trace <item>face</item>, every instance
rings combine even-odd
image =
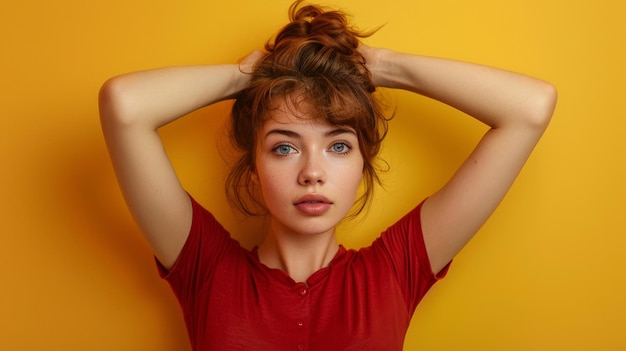
[[[293,110],[283,106],[265,123],[259,135],[259,142],[256,155],[256,179],[260,185],[265,205],[270,215],[270,230],[287,234],[302,234],[307,235],[333,233],[335,227],[346,215],[354,204],[363,173],[363,161],[358,144],[358,137],[352,128],[335,126],[318,120],[303,118],[307,115],[294,116]]]

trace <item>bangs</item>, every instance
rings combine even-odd
[[[331,82],[327,77],[306,77],[298,79],[290,77],[277,78],[273,84],[268,84],[268,90],[264,93],[256,95],[255,104],[259,111],[263,111],[261,120],[264,122],[272,118],[276,111],[280,109],[287,109],[290,114],[299,119],[325,122],[332,125],[349,127],[359,132],[360,136],[364,132],[376,130],[377,119],[376,115],[377,109],[373,106],[371,94],[359,89],[352,89],[349,84],[339,84],[335,81]]]
[[[380,183],[375,162],[382,142],[387,132],[387,121],[363,56],[359,51],[359,38],[367,37],[376,32],[360,32],[349,25],[344,13],[336,11],[327,11],[315,6],[300,6],[301,2],[297,1],[290,9],[290,21],[276,36],[273,41],[266,43],[266,54],[257,63],[251,73],[249,85],[237,94],[231,115],[231,142],[243,154],[228,177],[226,186],[229,198],[235,206],[247,214],[256,213],[258,209],[265,210],[261,200],[256,195],[251,175],[254,171],[258,132],[265,122],[277,116],[277,112],[282,110],[299,119],[318,121],[343,128],[350,128],[356,133],[363,162],[364,192],[355,208],[355,214],[359,213],[371,199],[374,183]]]

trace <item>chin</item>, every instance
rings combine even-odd
[[[291,223],[283,222],[284,225],[290,229],[290,231],[303,235],[308,236],[320,235],[329,234],[334,234],[335,228],[339,224],[340,220],[331,220],[326,218],[314,217],[291,217]],[[294,218],[297,221],[293,221]]]

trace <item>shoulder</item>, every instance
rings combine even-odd
[[[201,271],[203,275],[210,274],[211,267],[215,267],[219,261],[237,251],[245,251],[237,241],[232,238],[228,230],[226,230],[213,214],[191,196],[189,196],[191,201],[192,213],[192,221],[189,233],[178,258],[172,268],[166,273],[160,272],[168,278],[179,275],[185,276],[190,273],[196,277]]]
[[[421,254],[422,249],[424,248],[423,243],[424,241],[421,216],[424,200],[405,214],[399,219],[385,230],[381,234],[373,243],[371,247],[376,247],[383,248],[393,254]]]
[[[422,228],[421,213],[423,201],[408,212],[397,221],[386,229],[370,246],[359,250],[358,254],[364,263],[373,269],[384,270],[393,278],[400,287],[410,308],[414,308],[422,297],[437,281],[445,276],[447,272],[447,266],[439,272],[433,272],[425,244]]]

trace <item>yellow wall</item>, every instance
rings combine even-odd
[[[123,72],[166,65],[230,62],[259,46],[285,22],[289,0],[252,1],[164,0],[123,0],[93,1],[64,0],[4,3],[0,16],[0,86],[2,185],[0,232],[0,350],[184,350],[188,348],[180,311],[166,284],[157,277],[149,250],[126,211],[115,182],[99,128],[96,100],[98,88],[106,78]],[[412,52],[475,61],[536,75],[555,83],[561,96],[553,123],[504,203],[471,244],[458,256],[448,277],[432,290],[418,310],[406,342],[406,350],[626,350],[626,242],[624,225],[626,190],[626,117],[623,111],[625,73],[626,8],[621,1],[512,0],[438,1],[388,0],[332,0],[334,4],[350,10],[363,29],[387,24],[369,43]],[[393,93],[399,107],[383,156],[394,166],[368,217],[341,238],[348,246],[366,245],[377,232],[441,184],[474,144],[483,128],[451,109],[410,94]],[[163,130],[164,139],[185,186],[241,238],[249,223],[237,224],[231,212],[223,206],[222,184],[224,170],[215,146],[227,103],[202,111]]]

